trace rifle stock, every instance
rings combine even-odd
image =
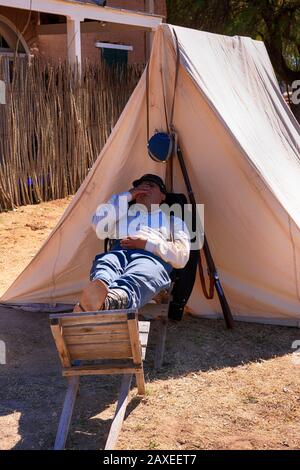
[[[208,271],[209,277],[213,279],[215,288],[218,295],[219,300],[222,310],[225,322],[228,329],[233,329],[234,323],[231,311],[224,292],[221,283],[210,249],[206,236],[204,234],[204,239],[203,250],[206,260]],[[190,202],[195,208],[196,202],[189,178],[186,167],[184,162],[184,158],[181,150],[179,146],[177,148],[177,154],[183,176],[187,190]]]

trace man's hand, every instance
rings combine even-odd
[[[150,188],[148,184],[147,183],[143,183],[141,184],[135,188],[132,188],[130,191],[131,194],[134,201],[138,196],[148,195],[149,193]]]
[[[147,242],[147,240],[136,238],[129,237],[122,240],[121,241],[121,247],[124,249],[139,249],[144,250]]]

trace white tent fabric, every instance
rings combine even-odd
[[[240,37],[227,37],[163,24],[156,33],[149,68],[150,118],[150,132],[166,129],[164,97],[170,114],[173,98],[176,64],[176,49],[174,29],[178,38],[180,54],[180,67],[175,99],[174,120],[197,202],[205,204],[205,229],[229,304],[235,317],[246,320],[300,325],[300,159],[300,128],[281,95],[272,66],[263,43]],[[97,161],[55,229],[34,259],[3,296],[1,302],[11,304],[40,304],[75,303],[88,278],[90,266],[95,254],[103,250],[103,245],[96,237],[91,227],[91,217],[100,203],[104,202],[114,193],[128,189],[135,178],[149,172],[164,176],[166,166],[152,162],[147,154],[146,74],[144,74]],[[195,315],[210,317],[219,316],[221,311],[217,298],[213,301],[205,301],[198,279],[188,306]],[[178,162],[174,161],[174,189],[181,192],[185,189]]]

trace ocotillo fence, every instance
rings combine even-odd
[[[0,105],[0,212],[11,209],[16,206],[35,203],[65,197],[76,192],[99,154],[139,79],[143,70],[142,66],[119,66],[109,67],[105,63],[93,64],[86,63],[83,67],[81,75],[66,63],[43,63],[38,58],[26,59],[18,59],[13,63],[4,57],[0,62],[0,78],[6,82],[6,105]]]

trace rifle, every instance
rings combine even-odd
[[[227,328],[229,329],[233,328],[234,324],[233,317],[224,292],[221,283],[213,258],[209,246],[206,235],[204,235],[203,251],[206,259],[208,273],[211,285],[209,290],[209,294],[207,293],[201,260],[201,253],[199,249],[199,273],[204,294],[207,299],[212,299],[214,294],[214,288],[216,289],[223,313],[224,318]],[[183,154],[178,144],[176,152],[187,190],[190,203],[195,211],[196,206],[196,200],[191,185],[188,173],[185,164]]]

